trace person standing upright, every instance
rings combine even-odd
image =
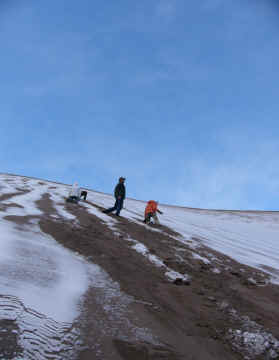
[[[120,212],[123,207],[123,203],[126,196],[126,189],[124,183],[126,179],[124,177],[120,177],[119,180],[119,181],[114,190],[114,195],[116,200],[115,203],[114,207],[112,207],[103,211],[103,213],[105,213],[107,214],[111,212],[116,210],[116,215],[119,216],[120,214]]]

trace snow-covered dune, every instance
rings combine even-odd
[[[159,208],[163,211],[163,215],[159,215],[161,224],[165,225],[181,235],[181,237],[177,237],[181,242],[190,243],[194,246],[198,246],[202,244],[227,255],[241,263],[255,267],[267,272],[272,276],[271,280],[275,283],[279,283],[279,212],[253,211],[231,211],[195,209],[171,206],[167,205],[160,205]],[[146,203],[142,201],[127,199],[121,215],[140,224],[143,216]],[[89,192],[88,199],[93,202],[103,207],[111,207],[115,200],[109,195],[93,192]],[[95,211],[94,214],[101,216],[101,214]]]
[[[135,325],[129,320],[122,321],[126,310],[135,300],[121,291],[120,286],[97,264],[57,243],[56,239],[48,233],[43,232],[39,222],[43,219],[57,223],[70,224],[73,229],[82,229],[83,226],[75,212],[65,206],[65,199],[69,191],[69,185],[14,175],[0,174],[0,320],[16,321],[15,333],[17,346],[8,356],[24,355],[24,359],[55,359],[74,358],[74,349],[81,351],[80,327],[74,325],[82,313],[82,298],[94,287],[109,319],[101,326],[112,334],[112,320],[123,329],[116,332],[126,338],[133,336],[142,341],[157,342],[156,338],[148,327]],[[142,222],[146,202],[127,198],[121,216],[137,226],[151,233],[162,235],[165,243],[170,239],[174,240],[173,250],[175,257],[179,259],[179,252],[183,251],[186,244],[193,259],[197,259],[206,264],[214,263],[211,271],[217,274],[223,271],[228,265],[215,257],[214,250],[240,263],[265,272],[274,284],[279,284],[279,212],[228,211],[193,209],[160,204],[159,208],[164,212],[159,216],[162,227],[148,226]],[[172,263],[167,263],[165,256],[148,248],[148,244],[143,238],[123,237],[119,231],[118,220],[101,212],[102,208],[111,207],[114,202],[113,196],[88,189],[88,201],[79,203],[80,209],[100,220],[114,235],[122,238],[131,245],[131,249],[142,256],[148,263],[162,271],[167,281],[172,281],[178,277],[184,281],[190,279],[186,272],[181,273],[172,267]],[[100,351],[96,342],[96,354]]]
[[[128,297],[119,290],[119,286],[98,266],[87,262],[86,259],[60,245],[49,235],[42,232],[38,224],[41,216],[48,216],[54,220],[68,221],[78,226],[78,222],[75,216],[65,210],[65,197],[68,193],[69,187],[62,185],[49,183],[44,181],[15,176],[1,175],[0,182],[0,320],[17,322],[17,330],[13,330],[17,335],[17,342],[23,350],[24,359],[58,359],[74,359],[74,352],[82,348],[78,331],[75,322],[80,313],[81,301],[82,297],[89,288],[104,289],[102,300],[108,314],[111,312],[110,305],[115,298],[117,303],[114,307],[115,312],[114,317],[115,321],[122,312],[123,307],[130,302]],[[38,201],[47,193],[52,201],[53,213],[49,216],[41,210]],[[4,355],[0,347],[0,358]]]

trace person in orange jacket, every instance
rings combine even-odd
[[[144,223],[148,224],[151,222],[151,218],[153,218],[155,223],[155,224],[159,224],[159,220],[157,214],[157,212],[161,214],[164,214],[158,208],[158,202],[157,202],[153,200],[149,200],[147,204],[145,210],[145,216]]]

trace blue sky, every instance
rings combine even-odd
[[[144,0],[137,2],[128,0],[104,1],[84,0],[79,4],[72,0],[2,0],[0,7],[1,74],[0,89],[0,119],[2,139],[0,146],[1,172],[8,172],[70,183],[77,181],[83,186],[111,193],[119,176],[126,176],[128,196],[145,200],[154,199],[160,202],[197,207],[237,209],[279,209],[278,135],[279,33],[279,5],[277,0],[188,0]]]

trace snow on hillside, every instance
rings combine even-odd
[[[24,349],[26,359],[44,359],[50,350],[56,355],[52,359],[71,358],[73,347],[79,348],[79,336],[77,328],[73,325],[80,312],[80,299],[91,287],[101,289],[104,308],[116,322],[120,320],[132,299],[121,291],[119,285],[99,266],[89,262],[83,257],[58,244],[53,237],[41,231],[38,220],[42,216],[48,216],[54,221],[64,219],[79,228],[80,224],[76,216],[65,208],[65,200],[70,186],[46,181],[4,174],[0,174],[0,180],[0,309],[0,318],[11,321],[16,318],[19,325],[18,334],[20,346]],[[271,282],[279,284],[279,247],[278,243],[279,223],[279,212],[223,211],[194,209],[160,205],[163,215],[158,215],[162,224],[173,231],[168,236],[191,248],[193,258],[198,259],[207,264],[216,259],[209,249],[220,252],[243,264],[257,268],[269,274]],[[114,202],[113,196],[89,190],[88,202],[80,202],[80,206],[98,218],[118,236],[117,220],[101,212],[101,208],[111,207]],[[129,237],[122,240],[131,242],[133,250],[140,254],[156,267],[163,269],[167,279],[172,280],[178,277],[189,280],[188,274],[181,274],[165,263],[158,255],[151,253],[140,240]],[[146,202],[127,199],[121,216],[152,232],[166,234],[164,229],[145,225],[142,221]],[[134,333],[136,337],[156,343],[150,329],[137,327],[126,321],[123,332],[123,336]],[[51,199],[53,210],[51,214],[44,213],[40,206],[41,198]],[[228,263],[211,270],[216,274],[220,273]],[[209,250],[200,254],[195,250],[205,245]],[[63,341],[56,342],[57,334],[61,334]],[[177,248],[177,258],[181,249]]]
[[[111,313],[110,304],[113,298],[118,299],[114,309],[118,315],[123,312],[122,308],[129,304],[129,298],[119,290],[118,284],[114,283],[104,271],[96,265],[89,263],[83,258],[59,245],[52,237],[42,232],[38,225],[38,220],[32,217],[43,215],[36,202],[47,192],[55,204],[56,215],[51,215],[54,219],[59,217],[76,222],[75,217],[64,209],[64,202],[69,190],[67,186],[57,185],[54,192],[50,183],[19,177],[0,175],[0,182],[0,312],[0,319],[10,320],[17,319],[20,326],[19,332],[20,344],[24,349],[24,355],[28,359],[45,359],[47,352],[59,353],[59,358],[72,358],[73,347],[79,348],[79,335],[72,323],[79,314],[79,300],[89,287],[109,289],[110,296],[105,295],[104,302],[108,313]],[[27,217],[25,224],[16,223],[20,217]],[[58,333],[63,340],[61,343],[57,341]],[[149,338],[148,332],[143,332],[145,337]],[[27,349],[32,348],[32,353]],[[13,195],[10,200],[9,195]]]
[[[163,215],[159,215],[161,223],[167,226],[182,236],[177,238],[182,242],[191,243],[195,246],[202,244],[227,255],[239,262],[263,270],[272,276],[271,281],[275,283],[279,283],[279,244],[278,240],[279,228],[279,212],[226,211],[222,211],[193,209],[164,205],[158,207],[163,211]],[[144,226],[141,221],[142,220],[146,203],[141,201],[127,199],[121,215]],[[103,207],[111,207],[115,201],[111,196],[94,192],[90,192],[87,199]],[[110,218],[103,215],[99,212],[91,209],[94,214],[111,222]]]

